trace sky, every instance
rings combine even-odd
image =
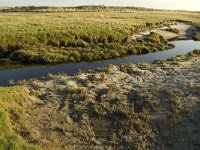
[[[32,5],[39,6],[71,6],[90,5],[97,5],[116,6],[131,6],[146,7],[150,8],[169,9],[188,10],[196,10],[200,11],[200,0],[0,0],[0,6],[28,6]]]

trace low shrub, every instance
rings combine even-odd
[[[20,51],[16,51],[12,53],[10,57],[12,60],[16,60],[21,62],[25,62],[29,63],[35,60],[37,54],[33,51],[29,50],[18,50]]]
[[[194,40],[199,41],[200,41],[200,32],[196,32],[194,36],[193,37]]]
[[[179,30],[175,28],[167,28],[166,31],[171,32],[177,34],[179,34]]]

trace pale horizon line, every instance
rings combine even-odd
[[[123,8],[129,7],[142,8],[149,9],[158,10],[162,10],[177,11],[185,11],[196,12],[200,12],[200,10],[192,10],[182,9],[178,9],[162,8],[156,8],[150,7],[140,6],[126,5],[128,6],[122,5],[93,5],[87,4],[85,5],[73,5],[69,6],[59,5],[18,5],[12,6],[4,5],[0,5],[0,7],[32,7],[30,6],[37,7],[61,7],[70,8],[74,8],[84,6],[98,6],[113,7],[125,7]]]

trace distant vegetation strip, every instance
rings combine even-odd
[[[0,12],[74,12],[72,11],[80,12],[78,11],[90,12],[105,11],[103,12],[116,11],[125,12],[142,11],[164,11],[183,12],[187,12],[200,13],[199,11],[195,11],[177,10],[167,10],[157,9],[141,7],[136,7],[132,6],[126,7],[117,6],[113,6],[95,5],[84,5],[86,6],[68,7],[62,7],[44,6],[25,6],[7,7],[0,7]]]

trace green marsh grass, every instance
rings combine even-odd
[[[131,54],[141,54],[149,52],[168,49],[170,47],[164,47],[164,43],[157,43],[163,45],[160,47],[154,42],[149,45],[147,41],[140,42],[131,40],[131,37],[134,32],[137,32],[167,23],[171,20],[179,19],[191,22],[196,25],[200,25],[200,14],[195,12],[162,11],[146,10],[128,9],[114,8],[110,9],[102,7],[84,7],[84,11],[62,12],[48,12],[44,13],[38,12],[0,13],[0,58],[6,58],[26,63],[37,63],[50,64],[71,62],[90,61],[114,58]]]

